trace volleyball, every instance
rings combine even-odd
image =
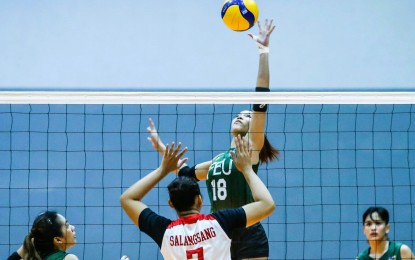
[[[228,0],[223,3],[221,14],[222,19],[226,26],[232,30],[237,31],[245,31],[249,29],[254,26],[258,18],[259,11],[256,2],[253,0]]]

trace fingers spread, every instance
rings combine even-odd
[[[267,33],[268,36],[272,33],[275,28],[275,24],[271,29],[272,30],[268,30],[270,31]]]
[[[260,21],[257,22],[259,31],[262,31],[262,27]]]
[[[180,141],[176,148],[173,152],[173,154],[171,155],[176,156],[181,147],[181,144]]]
[[[169,153],[169,144],[166,144],[164,156],[166,157]]]
[[[270,30],[272,26],[273,21],[272,18],[269,22],[268,24],[267,22],[267,30]]]
[[[175,143],[173,142],[172,141],[169,151],[169,157],[174,151],[175,147]]]
[[[188,148],[186,147],[176,156],[180,158],[187,152]]]

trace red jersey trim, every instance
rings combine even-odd
[[[210,213],[209,215],[203,214],[195,214],[189,216],[183,217],[171,222],[168,226],[167,229],[173,228],[175,226],[190,224],[193,224],[201,220],[215,220],[215,218]]]

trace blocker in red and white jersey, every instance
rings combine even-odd
[[[140,229],[151,237],[159,246],[164,259],[168,260],[171,259],[196,259],[200,260],[205,259],[231,259],[230,249],[231,243],[231,235],[234,229],[246,227],[246,216],[245,212],[242,208],[222,210],[211,214],[195,214],[172,221],[155,213],[148,208],[140,214],[139,221]]]

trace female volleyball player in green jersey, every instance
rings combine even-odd
[[[367,238],[370,247],[360,253],[356,259],[361,260],[371,260],[375,259],[384,260],[395,259],[393,260],[409,259],[415,259],[415,257],[410,248],[405,244],[389,241],[388,234],[390,230],[389,215],[388,211],[382,207],[369,207],[363,215],[363,231]]]
[[[30,233],[26,236],[22,246],[8,258],[9,260],[24,259],[67,260],[78,260],[77,256],[68,253],[65,251],[76,244],[76,238],[75,227],[69,224],[65,217],[53,211],[47,211],[38,215],[34,221]]]
[[[266,163],[277,158],[279,152],[269,143],[264,132],[267,106],[265,103],[258,105],[253,105],[253,111],[242,111],[237,117],[232,120],[231,126],[231,130],[233,137],[229,150],[206,162],[200,163],[191,168],[187,166],[181,168],[179,172],[179,176],[192,176],[199,180],[206,180],[208,193],[211,204],[211,211],[215,212],[222,209],[229,208],[237,208],[253,201],[251,192],[243,176],[234,166],[230,152],[235,146],[234,138],[239,134],[243,136],[247,135],[251,149],[251,159],[254,171],[257,172],[259,164],[264,162]],[[231,253],[233,259],[267,259],[269,252],[268,242],[263,226],[259,223],[258,224],[234,234],[232,241]],[[270,36],[274,29],[273,21],[266,20],[263,28],[258,21],[259,32],[258,36],[248,34],[258,45],[260,53],[256,92],[269,92],[269,64],[268,60],[269,50],[269,42]],[[150,135],[149,140],[155,149],[164,154],[165,147],[159,137],[154,124],[150,118],[150,125],[148,128]]]

